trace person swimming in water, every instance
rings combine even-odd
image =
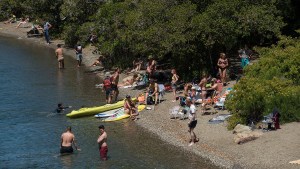
[[[62,103],[58,103],[57,107],[55,111],[56,113],[60,113],[64,111],[65,109],[73,107],[71,106],[63,106],[63,104]]]

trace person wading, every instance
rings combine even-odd
[[[55,52],[57,58],[58,64],[59,69],[64,69],[64,62],[63,51],[60,44],[59,45],[58,43],[57,48]]]
[[[103,160],[107,160],[107,154],[108,150],[107,143],[107,134],[105,130],[105,127],[102,125],[101,125],[98,127],[100,131],[100,134],[97,140],[97,142],[99,146],[100,158]]]
[[[68,154],[73,153],[73,149],[72,145],[74,145],[75,149],[79,151],[81,151],[77,145],[75,141],[75,137],[71,130],[71,127],[67,127],[66,131],[61,135],[61,144],[60,153],[63,154]]]

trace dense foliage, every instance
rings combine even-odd
[[[278,43],[278,44],[269,48],[264,48],[258,49],[261,55],[259,62],[247,67],[245,75],[240,81],[239,83],[234,86],[234,93],[233,91],[226,104],[228,108],[233,114],[234,117],[230,120],[229,128],[233,128],[238,123],[248,124],[252,120],[257,122],[262,119],[262,116],[272,113],[273,109],[276,108],[280,111],[282,123],[283,122],[299,121],[300,119],[300,68],[300,40],[283,37]]]
[[[269,1],[257,0],[205,0],[201,1],[191,0],[184,1],[180,0],[50,0],[2,0],[0,3],[0,16],[2,20],[7,19],[12,13],[19,17],[31,17],[31,19],[38,20],[42,25],[44,21],[49,21],[54,27],[51,34],[59,38],[63,38],[68,46],[72,46],[78,42],[87,43],[87,38],[91,33],[95,33],[98,37],[97,48],[103,53],[116,65],[124,67],[129,66],[134,57],[147,58],[148,55],[152,55],[165,62],[170,62],[172,66],[177,68],[183,78],[189,79],[204,71],[209,72],[214,72],[217,58],[219,52],[233,53],[236,57],[236,50],[246,44],[249,46],[262,45],[266,45],[274,43],[280,34],[282,29],[289,31],[299,26],[297,18],[297,10],[296,6],[300,4],[293,0],[273,0]]]

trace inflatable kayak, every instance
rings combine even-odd
[[[103,112],[119,108],[123,106],[124,104],[124,100],[117,102],[113,104],[107,104],[102,106],[86,108],[82,108],[78,110],[74,110],[70,113],[69,113],[65,116],[72,118],[76,118],[86,116],[90,116]],[[136,98],[131,99],[134,100],[136,100]]]
[[[105,118],[110,117],[116,115],[116,114],[124,111],[124,108],[119,108],[117,109],[108,111],[100,113],[95,115],[94,117],[99,118]]]
[[[124,113],[124,109],[122,112],[118,113],[115,115],[107,118],[102,121],[107,122],[109,122],[121,120],[127,118],[131,117],[130,116],[130,115]],[[138,112],[139,112],[145,109],[147,107],[144,105],[139,105],[138,108]]]

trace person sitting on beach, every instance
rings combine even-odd
[[[62,44],[57,44],[57,48],[55,52],[57,58],[58,64],[59,69],[64,69],[64,62],[63,51],[61,45]]]
[[[103,91],[105,91],[106,97],[106,102],[107,104],[111,104],[112,100],[112,84],[111,79],[110,75],[111,76],[109,72],[106,72],[105,75],[105,79],[103,81]]]
[[[199,97],[197,91],[196,92],[196,87],[193,86],[191,89],[191,92],[189,93],[189,97],[193,104],[194,104],[198,101]]]
[[[183,95],[184,97],[188,97],[189,96],[189,92],[192,90],[190,89],[194,86],[190,83],[186,83],[184,87]]]
[[[25,25],[28,21],[29,23],[29,18],[24,19],[26,18],[22,18],[18,25],[15,27],[18,28],[22,25]]]
[[[126,98],[124,102],[124,112],[129,115],[130,115],[130,116],[132,120],[136,120],[137,119],[136,116],[138,116],[138,112],[136,107],[135,106],[134,102],[132,100],[130,95],[126,95]]]
[[[4,22],[4,24],[8,24],[9,22],[9,24],[14,23],[17,21],[16,16],[13,14],[11,18]]]
[[[212,96],[214,91],[218,92],[215,94],[220,94],[221,91],[219,91],[219,84],[217,83],[217,79],[216,78],[212,78],[211,83],[211,87],[207,88],[207,94],[206,99],[208,96]]]
[[[66,153],[68,154],[73,153],[73,149],[72,145],[74,145],[74,147],[75,147],[77,151],[81,151],[80,150],[75,141],[75,137],[71,130],[71,127],[67,127],[66,132],[64,132],[61,136],[61,144],[60,153],[62,154],[66,154]]]
[[[100,131],[100,134],[97,140],[97,142],[99,146],[99,151],[101,160],[107,160],[107,154],[108,150],[107,143],[107,134],[105,130],[105,127],[102,125],[101,125],[98,127]]]
[[[103,66],[103,64],[102,59],[103,61],[103,56],[99,56],[98,60],[97,58],[96,61],[90,66]]]
[[[130,85],[131,86],[136,84],[138,80],[139,79],[138,74],[134,74],[131,78],[125,80],[124,78],[125,82],[123,82],[123,84],[118,85],[119,87],[124,86],[129,86]]]
[[[150,79],[150,83],[146,93],[146,98],[145,103],[147,106],[148,102],[148,97],[149,97],[153,98],[151,97],[155,96],[154,104],[157,105],[158,97],[159,96],[158,85],[154,80],[155,79]]]
[[[132,72],[135,71],[139,71],[141,68],[143,61],[138,58],[136,58],[133,62],[133,68]]]
[[[202,103],[206,98],[207,90],[206,89],[207,79],[207,75],[204,73],[201,80],[199,84],[199,86],[201,90],[201,95]],[[204,103],[203,102],[202,106],[206,105]]]
[[[56,113],[60,113],[64,111],[65,109],[73,107],[71,106],[63,106],[63,104],[62,103],[58,103],[57,107],[55,111]]]

